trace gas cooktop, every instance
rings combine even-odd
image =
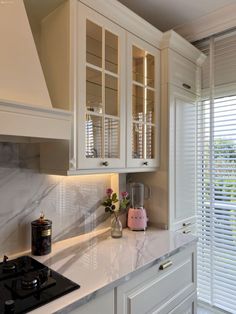
[[[40,306],[66,294],[76,289],[80,288],[80,286],[42,264],[29,256],[23,256],[13,260],[8,261],[8,259],[5,255],[3,261],[0,265],[0,313],[6,313],[4,314],[15,313],[15,314],[22,313],[26,313]]]

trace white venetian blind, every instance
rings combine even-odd
[[[197,44],[197,47],[207,54],[208,58],[203,67],[202,76],[202,99],[198,107],[198,133],[197,138],[198,164],[197,168],[198,186],[198,234],[199,238],[198,249],[198,285],[199,299],[231,313],[236,313],[236,32],[231,32]]]

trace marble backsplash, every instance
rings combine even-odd
[[[38,154],[31,155],[27,154],[28,160],[22,159],[22,145],[6,143],[0,143],[0,256],[4,254],[13,254],[30,248],[31,244],[31,221],[39,217],[40,211],[44,211],[46,217],[53,222],[52,228],[53,228],[52,237],[54,242],[88,232],[94,229],[110,225],[110,220],[104,212],[104,208],[100,205],[105,193],[106,188],[111,185],[111,175],[95,175],[71,177],[54,176],[41,174],[36,170],[27,169],[27,164],[32,163],[37,164]],[[27,145],[25,145],[23,149],[27,149]]]

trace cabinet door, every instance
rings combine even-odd
[[[117,287],[116,291],[117,295],[117,314],[145,314],[150,313],[167,314],[188,296],[196,290],[196,249],[195,246],[174,255],[166,260],[161,262],[126,282]]]
[[[197,294],[195,293],[191,295],[185,300],[181,303],[175,308],[171,311],[170,310],[169,314],[197,314]]]
[[[145,168],[158,166],[158,162],[159,150],[158,146],[159,138],[159,116],[158,112],[159,108],[159,98],[160,94],[159,90],[160,80],[160,56],[159,51],[145,42],[128,33],[127,52],[127,117],[127,166],[132,167]]]
[[[196,193],[196,108],[196,96],[193,94],[179,88],[170,85],[169,88],[170,102],[169,123],[170,127],[169,148],[170,159],[169,164],[169,184],[170,224],[171,228],[176,230],[182,227],[191,225],[195,221]]]
[[[78,96],[77,111],[78,125],[77,129],[78,151],[78,169],[101,168],[117,168],[125,166],[125,78],[125,31],[121,28],[104,17],[80,3],[78,5],[78,39],[77,56],[78,60],[77,87]]]
[[[114,306],[114,290],[112,290],[107,293],[100,295],[96,295],[95,298],[90,301],[84,305],[78,307],[66,313],[75,314],[96,314],[100,313],[113,314],[115,313]]]

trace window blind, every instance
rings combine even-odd
[[[198,234],[199,238],[198,247],[198,289],[199,299],[231,313],[236,313],[236,32],[230,32],[196,44],[208,57],[202,69],[202,98],[198,105],[197,132],[197,182]]]

